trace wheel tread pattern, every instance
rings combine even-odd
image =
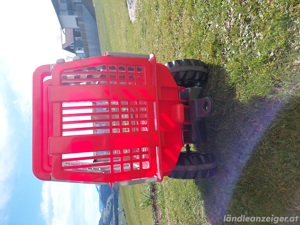
[[[208,69],[207,65],[203,62],[199,60],[189,59],[183,59],[181,60],[175,60],[171,62],[166,63],[166,65],[169,69],[172,75],[178,86],[187,87],[200,87],[206,83],[208,78]]]
[[[169,177],[177,179],[200,179],[210,177],[216,174],[216,164],[214,156],[211,154],[189,153],[191,154],[183,153],[181,153],[181,154],[178,159],[177,165],[169,176]]]

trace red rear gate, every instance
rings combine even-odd
[[[153,178],[158,177],[161,181],[163,174],[163,170],[171,171],[162,161],[162,151],[166,150],[172,158],[173,165],[179,153],[182,141],[180,135],[180,125],[170,119],[170,107],[179,103],[177,86],[169,87],[168,91],[163,91],[157,87],[156,68],[155,58],[150,59],[140,58],[132,58],[109,56],[103,56],[72,62],[57,64],[52,68],[51,75],[49,66],[44,66],[37,69],[34,76],[33,111],[33,169],[37,177],[46,180],[52,179],[57,180],[98,183],[103,182],[113,183],[142,178]],[[169,139],[173,137],[181,140],[174,141],[176,149],[170,151],[170,140],[164,140],[166,135]],[[165,94],[167,99],[157,101]],[[175,93],[176,97],[170,97]],[[168,164],[170,159],[165,160]]]

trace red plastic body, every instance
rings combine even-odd
[[[181,89],[176,84],[167,67],[156,62],[155,58],[152,54],[149,59],[143,58],[108,56],[102,56],[54,65],[52,69],[50,65],[42,66],[36,69],[33,78],[33,172],[39,179],[95,183],[114,183],[141,179],[156,178],[161,182],[163,177],[169,175],[175,166],[183,144],[182,131],[182,124],[184,119],[183,106],[180,102],[178,93]]]

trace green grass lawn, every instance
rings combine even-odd
[[[128,224],[152,224],[153,220],[151,216],[148,215],[152,215],[152,211],[151,207],[145,207],[147,208],[142,207],[142,204],[145,200],[143,193],[148,190],[147,189],[145,185],[134,185],[136,186],[132,186],[122,187],[120,190],[122,202],[124,207]]]
[[[300,90],[300,1],[273,0],[267,1],[249,1],[245,0],[235,1],[198,1],[192,0],[180,1],[152,0],[138,0],[137,21],[132,24],[129,19],[125,1],[113,0],[95,0],[98,27],[102,51],[121,51],[139,53],[155,53],[158,61],[164,63],[175,59],[190,58],[200,59],[208,64],[210,69],[210,76],[205,92],[214,99],[215,111],[208,121],[208,135],[209,141],[204,147],[206,151],[215,153],[218,163],[218,174],[210,179],[198,181],[182,181],[166,179],[161,184],[157,184],[159,206],[161,215],[161,224],[222,224],[224,214],[258,216],[283,216],[300,215]],[[151,212],[151,207],[142,208],[141,204],[146,200],[142,193],[147,192],[147,184],[122,188],[123,202],[129,224],[153,224],[153,220],[146,220],[146,216]]]

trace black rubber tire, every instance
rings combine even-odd
[[[169,177],[177,179],[200,179],[210,177],[216,174],[217,166],[214,156],[212,154],[190,153],[181,153],[179,157],[176,165]]]
[[[207,65],[203,62],[199,60],[191,59],[184,59],[180,60],[175,60],[172,62],[165,63],[171,73],[178,86],[187,87],[200,87],[206,83],[208,78],[208,75],[209,71]]]

